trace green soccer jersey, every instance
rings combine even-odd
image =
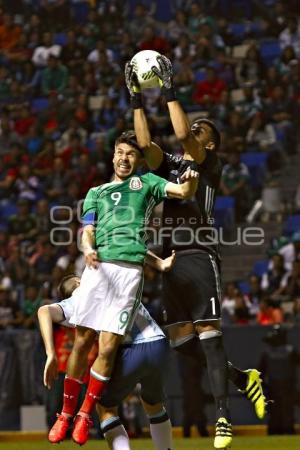
[[[84,201],[82,218],[83,224],[93,224],[95,227],[95,239],[97,252],[101,261],[125,261],[135,263],[143,263],[147,249],[146,244],[146,234],[144,229],[155,205],[161,202],[166,196],[166,188],[167,180],[159,177],[151,173],[140,176],[135,175],[122,182],[112,182],[96,187],[90,189]]]

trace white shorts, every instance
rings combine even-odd
[[[59,324],[68,327],[73,327],[74,329],[74,325],[70,324],[70,320],[73,314],[74,310],[74,297],[72,296],[68,298],[61,301],[57,303],[56,304],[61,307],[64,316],[64,320]]]
[[[86,267],[82,275],[80,286],[73,292],[74,302],[74,310],[70,319],[70,323],[77,326],[81,326],[93,329],[97,331],[105,331],[123,335],[132,327],[138,307],[141,301],[143,285],[143,267],[122,262],[115,263],[107,262],[101,262],[98,268],[96,269]]]

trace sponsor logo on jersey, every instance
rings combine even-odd
[[[143,186],[142,182],[141,182],[140,178],[136,177],[133,177],[130,181],[129,189],[130,188],[132,190],[141,190]]]

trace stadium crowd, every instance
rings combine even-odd
[[[300,110],[300,13],[297,1],[188,1],[165,1],[165,8],[158,8],[155,1],[28,1],[0,1],[0,328],[36,328],[36,310],[45,299],[57,300],[56,288],[62,276],[71,272],[81,275],[84,263],[77,244],[79,233],[78,221],[81,202],[89,188],[109,180],[112,173],[111,160],[115,138],[123,131],[132,127],[132,116],[123,74],[125,62],[139,50],[154,49],[168,56],[173,63],[178,98],[191,116],[201,115],[210,117],[217,123],[222,133],[221,155],[225,163],[219,196],[234,198],[236,223],[244,220],[255,200],[276,194],[280,189],[280,170],[297,153]],[[270,261],[261,278],[251,274],[247,288],[241,291],[237,279],[226,286],[223,305],[225,323],[249,324],[253,323],[268,324],[300,320],[300,291],[299,232],[280,241],[270,251]],[[157,90],[144,92],[153,138],[166,150],[180,153],[180,146],[174,139],[166,109]],[[157,276],[150,268],[146,274],[145,299],[152,313],[162,321]],[[281,218],[286,212],[278,197],[269,213]],[[248,163],[249,155],[256,155],[255,173]],[[289,304],[289,308],[280,308],[282,301]],[[296,202],[289,212],[298,212]],[[247,21],[241,18],[246,11]]]

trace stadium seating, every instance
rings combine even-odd
[[[49,107],[49,102],[48,98],[36,98],[32,100],[31,104],[33,112],[37,113],[46,109]]]
[[[296,214],[298,215],[293,215],[289,216],[283,226],[283,234],[287,236],[289,236],[296,232],[300,230],[300,214]]]
[[[241,161],[247,166],[250,173],[250,183],[253,188],[258,188],[262,186],[263,182],[263,177],[266,165],[266,162],[268,155],[267,153],[253,152],[248,152],[241,155]]]
[[[260,46],[260,52],[263,62],[268,66],[272,65],[276,59],[280,56],[281,52],[281,51],[278,40],[267,40],[263,42],[262,42]]]
[[[269,260],[259,260],[257,261],[256,261],[253,267],[253,274],[259,277],[260,277],[268,270],[269,264]]]
[[[235,201],[234,197],[228,196],[217,196],[215,204],[214,216],[215,220],[214,225],[217,228],[221,228],[228,229],[234,225],[235,219]]]

